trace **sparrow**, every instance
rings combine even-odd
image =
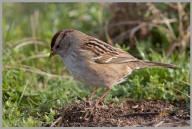
[[[94,37],[88,35],[84,33],[77,30],[69,29],[64,29],[57,32],[53,37],[51,41],[51,48],[50,57],[55,55],[59,55],[62,59],[63,63],[70,74],[76,79],[89,86],[94,86],[95,88],[88,97],[88,99],[94,95],[98,88],[108,88],[99,99],[98,98],[95,104],[96,106],[100,103],[113,86],[117,85],[125,81],[125,78],[129,75],[135,70],[151,67],[156,67],[156,66],[168,68],[177,69],[178,67],[174,65],[170,64],[156,62],[138,59],[133,56],[127,52],[115,47],[108,44]]]

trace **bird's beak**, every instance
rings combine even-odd
[[[49,58],[50,58],[55,55],[56,55],[56,52],[55,51],[51,51],[50,56],[49,54]]]

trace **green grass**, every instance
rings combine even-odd
[[[55,116],[58,112],[54,109],[67,106],[69,103],[73,103],[79,97],[85,99],[93,89],[93,87],[86,86],[70,77],[62,77],[68,74],[60,58],[57,56],[51,59],[51,60],[47,57],[28,59],[31,56],[42,54],[46,54],[50,52],[50,41],[54,33],[61,28],[72,28],[80,30],[88,34],[95,36],[95,35],[92,29],[102,27],[105,18],[109,15],[102,12],[97,4],[91,3],[87,3],[84,5],[71,4],[71,6],[65,5],[51,4],[47,6],[40,4],[35,8],[40,10],[40,18],[39,22],[40,28],[36,30],[36,34],[40,40],[44,42],[43,45],[38,45],[39,52],[36,53],[33,45],[26,45],[18,49],[15,49],[20,43],[31,40],[30,19],[29,14],[32,14],[34,5],[32,4],[23,6],[19,4],[4,4],[3,7],[4,10],[3,19],[3,87],[2,97],[3,103],[3,109],[2,122],[3,126],[22,126],[26,127],[33,126],[43,126],[53,122]],[[148,60],[173,64],[179,66],[181,69],[176,70],[164,68],[149,68],[135,71],[129,76],[125,82],[117,86],[114,86],[110,92],[106,96],[104,102],[107,103],[113,102],[118,103],[118,98],[133,98],[137,100],[144,101],[150,99],[162,99],[173,104],[176,101],[185,101],[188,105],[189,109],[190,81],[190,54],[188,49],[183,55],[177,49],[170,57],[166,57],[165,52],[166,48],[160,48],[152,43],[153,39],[149,37],[147,40],[138,40],[136,52],[138,56],[138,58]],[[61,76],[55,78],[40,74],[37,73],[37,69],[49,73]],[[105,89],[100,88],[93,97],[93,99],[101,96]],[[23,65],[30,66],[30,69],[35,68],[31,72],[23,70]],[[7,10],[12,7],[15,7],[19,12],[16,18],[13,10]],[[131,53],[125,45],[122,46],[116,45]],[[23,8],[30,8],[29,12],[25,11]],[[99,13],[103,14],[102,18],[99,17]],[[87,14],[87,10],[92,10]],[[75,8],[79,9],[72,11]],[[85,17],[85,20],[80,18]],[[18,20],[22,18],[24,20]]]

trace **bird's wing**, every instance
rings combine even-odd
[[[102,41],[92,37],[93,38],[89,38],[89,40],[81,46],[81,51],[82,55],[84,55],[90,61],[101,64],[107,64],[114,63],[118,64],[121,63],[125,63],[138,60],[139,59],[137,59],[128,53],[120,49],[114,47]]]

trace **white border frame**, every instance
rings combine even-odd
[[[0,30],[2,30],[2,6],[4,2],[36,2],[51,2],[49,3],[57,2],[190,2],[190,30],[190,34],[192,35],[192,27],[191,23],[192,19],[192,1],[188,0],[3,0],[1,1],[0,2]],[[1,87],[0,88],[0,108],[1,106],[0,115],[1,115],[0,120],[0,127],[2,127],[2,31],[0,31],[0,83]],[[190,65],[192,68],[192,47],[190,47]],[[190,69],[190,83],[192,87],[192,69]],[[192,111],[191,109],[190,111],[190,121],[191,121],[190,126],[191,128],[192,122]],[[192,36],[191,35],[190,37],[190,46],[192,46]],[[192,98],[192,88],[190,88],[190,97]],[[190,106],[192,110],[192,102],[190,98]],[[45,128],[43,127],[36,127],[39,128]],[[55,127],[58,128],[63,128],[61,127]],[[5,127],[3,128],[7,128],[9,127]],[[16,127],[11,127],[14,128]],[[68,127],[71,128],[73,127]],[[146,127],[141,127],[144,128]],[[25,126],[24,128],[26,128]],[[83,128],[85,128],[84,126]],[[188,128],[187,126],[186,128]]]

